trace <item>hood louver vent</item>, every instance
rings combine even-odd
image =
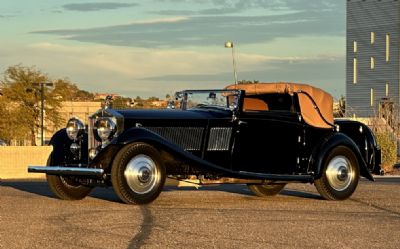
[[[204,129],[205,128],[193,127],[147,127],[145,128],[153,132],[178,145],[184,149],[190,151],[196,151],[201,149],[201,145]]]
[[[210,133],[207,150],[210,151],[218,151],[229,150],[230,139],[231,139],[232,128],[228,127],[216,127],[210,129]]]

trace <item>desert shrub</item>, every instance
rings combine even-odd
[[[386,131],[379,131],[375,133],[378,145],[379,145],[381,149],[382,161],[382,169],[386,172],[392,171],[394,165],[397,161],[397,141],[395,137],[392,132]]]

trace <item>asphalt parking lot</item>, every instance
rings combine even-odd
[[[62,201],[54,198],[44,181],[0,181],[0,248],[364,248],[400,248],[400,178],[383,178],[374,183],[362,181],[351,199],[340,202],[325,201],[321,199],[313,186],[306,184],[289,184],[281,194],[275,197],[264,199],[253,196],[244,185],[230,185],[206,187],[200,189],[188,188],[166,187],[159,198],[149,206],[131,206],[120,203],[112,189],[97,188],[89,197],[81,201]]]

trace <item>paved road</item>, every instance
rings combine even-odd
[[[202,189],[167,187],[153,204],[146,206],[130,206],[121,203],[111,189],[96,189],[91,196],[82,201],[62,201],[54,198],[45,182],[13,181],[0,182],[0,248],[336,248],[400,248],[400,179],[380,180],[374,183],[362,181],[352,199],[341,202],[322,201],[312,185],[298,184],[289,184],[280,195],[267,199],[261,199],[252,195],[244,185],[208,187]]]

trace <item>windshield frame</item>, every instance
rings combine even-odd
[[[243,91],[242,90],[232,89],[208,89],[204,90],[186,90],[178,92],[175,93],[176,100],[180,100],[180,109],[183,110],[204,109],[213,109],[229,111],[235,111],[239,110],[239,106],[241,102],[241,97],[243,93]],[[230,93],[236,96],[236,104],[234,105],[230,105],[227,100],[227,103],[230,106],[225,107],[217,105],[200,105],[188,108],[188,96],[191,94],[208,94],[213,93]]]

